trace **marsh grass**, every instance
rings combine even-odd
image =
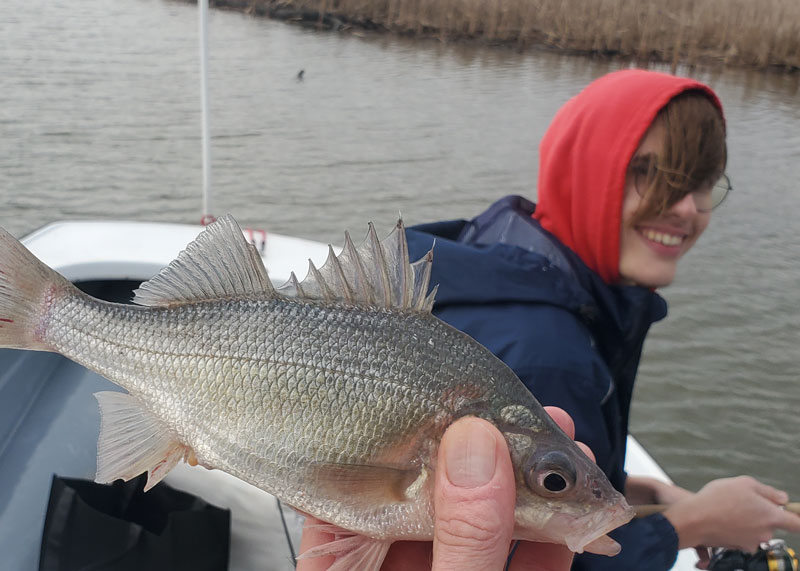
[[[638,2],[617,0],[216,0],[215,5],[308,22],[317,18],[317,25],[338,28],[356,26],[381,29],[402,34],[436,37],[442,40],[472,39],[512,45],[519,48],[545,47],[579,53],[626,57],[654,61],[690,64],[711,61],[764,68],[800,69],[800,0],[642,0]]]

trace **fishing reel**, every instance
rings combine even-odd
[[[769,542],[762,544],[755,553],[747,553],[737,550],[731,550],[725,549],[717,551],[712,558],[709,567],[709,571],[798,571],[800,567],[795,551],[787,546],[783,540],[774,539]]]

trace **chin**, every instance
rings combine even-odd
[[[623,272],[621,269],[621,283],[628,285],[633,285],[653,289],[663,288],[669,286],[674,281],[675,275],[675,270],[657,271],[641,271]]]
[[[637,285],[651,289],[663,288],[671,285],[674,280],[672,276],[668,278],[659,278],[647,279],[640,281]]]

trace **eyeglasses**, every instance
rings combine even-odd
[[[733,188],[729,178],[726,174],[722,174],[720,178],[712,185],[705,184],[690,191],[698,212],[709,212],[721,204]],[[635,164],[631,164],[631,171],[634,177],[634,183],[636,191],[640,196],[644,197],[651,181],[654,180],[657,168],[655,165]]]

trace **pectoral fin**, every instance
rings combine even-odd
[[[372,506],[407,501],[411,492],[416,488],[415,483],[425,475],[419,468],[413,469],[402,469],[382,466],[332,463],[315,465],[313,469],[316,481],[335,497],[366,504]]]
[[[127,481],[144,472],[148,472],[148,479],[144,489],[146,491],[158,483],[184,456],[193,455],[191,450],[179,441],[177,435],[143,406],[136,398],[124,393],[108,391],[95,393],[101,412],[101,426],[98,442],[96,483],[110,483],[118,479]]]

